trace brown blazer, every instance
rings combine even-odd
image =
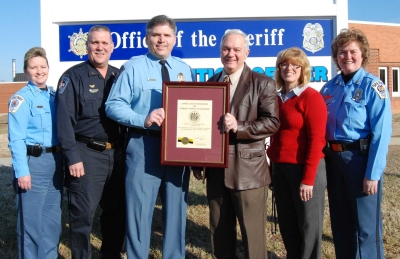
[[[225,175],[224,180],[226,188],[237,190],[246,190],[264,187],[268,185],[271,181],[269,169],[266,157],[265,143],[265,139],[277,132],[280,125],[278,111],[279,113],[275,83],[270,77],[253,71],[245,64],[234,95],[231,104],[231,113],[236,119],[238,123],[238,129],[236,134],[230,131],[229,150],[229,166],[225,170]],[[209,79],[208,82],[219,82],[222,74],[222,71]],[[215,168],[209,168],[206,172],[211,174],[215,171],[222,170]]]

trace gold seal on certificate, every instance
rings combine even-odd
[[[194,140],[192,139],[190,139],[186,137],[178,137],[178,142],[180,142],[185,145],[188,144],[193,144]]]
[[[211,149],[212,143],[212,100],[178,100],[177,111],[177,139],[178,139],[176,147],[179,148],[202,148]]]
[[[189,139],[187,137],[183,137],[182,140],[182,144],[184,144],[185,145],[189,143]]]

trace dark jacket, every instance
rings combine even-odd
[[[229,166],[225,170],[225,187],[236,190],[248,190],[267,186],[271,181],[269,169],[266,157],[265,143],[265,139],[277,132],[280,125],[278,111],[279,113],[275,82],[268,76],[252,71],[246,64],[240,77],[236,91],[232,99],[231,106],[231,114],[236,118],[238,125],[237,133],[230,132],[229,155]],[[222,74],[222,71],[209,79],[208,82],[219,82]],[[206,173],[211,175],[216,168],[209,168]]]

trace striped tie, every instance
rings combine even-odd
[[[227,75],[225,75],[224,80],[224,82],[231,82],[229,76]]]

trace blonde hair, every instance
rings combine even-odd
[[[37,57],[41,57],[45,59],[48,67],[48,60],[47,58],[45,49],[41,47],[34,47],[30,49],[26,52],[26,53],[24,57],[24,71],[27,69],[28,65],[30,59]]]
[[[278,53],[276,63],[276,69],[274,77],[278,89],[281,89],[281,91],[285,91],[284,88],[285,83],[280,73],[280,64],[285,63],[292,63],[301,66],[301,75],[298,82],[299,87],[304,87],[310,82],[311,74],[310,75],[311,70],[309,61],[304,51],[296,47],[292,47],[281,51]]]

